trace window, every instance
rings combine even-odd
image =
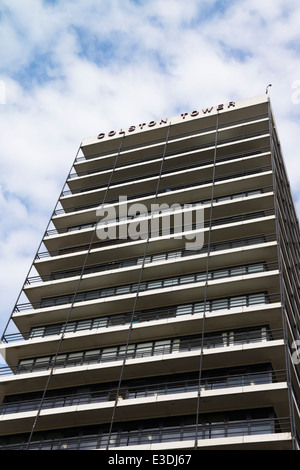
[[[142,343],[137,345],[136,352],[136,357],[143,357],[152,355],[152,351],[153,343],[151,342],[145,342],[147,343]]]
[[[117,352],[118,348],[116,347],[112,347],[108,348],[104,348],[101,355],[101,362],[104,362],[113,360],[117,358]]]
[[[136,357],[135,356],[135,346],[134,344],[130,344],[126,347],[127,346],[120,346],[119,348],[118,355],[118,359],[124,359],[126,354],[126,358],[128,359]]]
[[[32,328],[32,330],[31,330],[29,338],[31,338],[43,336],[45,329],[45,327],[34,327],[36,328]]]
[[[217,310],[224,309],[228,309],[228,299],[224,298],[226,299],[220,299],[212,300],[211,305],[211,309],[212,311]]]
[[[186,305],[178,306],[176,309],[176,316],[178,315],[182,315],[191,314],[193,311],[193,304],[188,304],[190,305]]]
[[[34,359],[24,359],[19,362],[18,371],[20,373],[25,373],[31,371],[33,367]]]
[[[163,341],[155,341],[153,354],[167,354],[171,353],[171,340],[167,341],[165,340],[161,340]]]
[[[92,320],[90,319],[91,320],[79,321],[76,328],[76,331],[84,330],[89,329],[91,329],[92,325]]]
[[[34,369],[38,368],[40,370],[46,370],[49,368],[50,356],[45,356],[47,357],[36,358],[35,360]]]
[[[84,355],[84,362],[86,362],[89,364],[93,363],[97,363],[99,362],[100,354],[100,349],[93,349],[95,350],[86,351]]]

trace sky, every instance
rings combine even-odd
[[[269,92],[298,215],[300,211],[300,181],[298,140],[300,116],[300,0],[155,0],[0,0],[0,285],[0,334],[4,331],[60,193],[83,138],[142,122],[173,116],[201,108],[264,94],[267,86],[272,83]]]

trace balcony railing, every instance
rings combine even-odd
[[[231,240],[226,242],[215,243],[210,245],[210,253],[221,250],[232,249],[255,245],[256,244],[267,243],[276,240],[275,234],[268,235],[262,235],[254,236],[242,239]],[[176,259],[199,254],[203,254],[208,251],[208,246],[205,244],[203,248],[196,250],[181,250],[165,251],[151,255],[147,255],[145,259],[145,264],[154,263],[160,261],[170,261]],[[118,261],[113,261],[102,264],[85,267],[83,275],[96,273],[104,271],[136,266],[142,264],[143,260],[143,257],[136,257]],[[79,276],[82,272],[82,268],[61,271],[57,271],[47,275],[35,276],[28,277],[25,282],[26,285],[50,281],[62,280],[66,278]]]
[[[273,186],[269,185],[255,190],[249,190],[245,192],[230,194],[214,198],[212,201],[211,198],[199,201],[197,203],[208,204],[222,202],[222,200],[228,200],[243,196],[247,197],[252,195],[255,191],[259,191],[263,193],[273,190]],[[73,215],[81,211],[85,211],[89,209],[98,208],[99,206],[99,201],[79,206],[75,206],[66,208],[57,209],[53,212],[53,216],[64,214],[68,214],[73,213]],[[132,201],[141,199],[141,196],[145,193],[140,193],[139,195],[135,195],[131,197],[129,195],[128,199]],[[115,202],[119,202],[117,198],[112,201],[110,199],[110,203]]]
[[[274,208],[271,208],[239,215],[232,215],[231,217],[217,218],[211,221],[209,220],[204,221],[203,226],[205,228],[209,227],[212,223],[212,227],[223,224],[240,222],[248,220],[252,218],[265,217],[274,214]],[[98,221],[73,227],[66,227],[64,228],[47,230],[44,237],[65,233],[75,233],[79,231],[93,229],[93,231],[98,224]],[[140,234],[140,238],[145,240],[149,237],[157,236],[161,236],[169,234],[180,233],[177,225],[164,230],[156,230],[154,236],[149,230],[149,233],[145,232]],[[110,239],[101,241],[101,245],[104,246],[108,244],[125,243],[132,241],[131,238],[117,238],[115,239]],[[182,232],[198,229],[197,224],[189,224],[189,227],[182,227]],[[131,219],[126,219],[124,223],[130,223]],[[148,222],[150,222],[150,216],[148,216]],[[61,253],[61,250],[57,251]]]
[[[95,350],[69,353],[53,356],[46,358],[41,357],[21,360],[16,366],[5,366],[0,368],[0,375],[25,374],[42,371],[49,371],[52,369],[76,367],[84,365],[99,364],[109,362],[123,361],[125,359],[138,359],[148,357],[172,355],[175,353],[179,354],[194,351],[201,351],[202,347],[202,342],[201,335],[195,337],[173,338],[175,339],[130,344],[127,349],[124,345],[112,347],[101,348],[95,352]],[[215,335],[208,334],[204,335],[203,349],[225,348],[231,346],[272,341],[283,337],[283,329],[278,329],[270,330],[264,327],[240,331],[225,331]]]
[[[70,406],[86,405],[106,402],[116,400],[114,399],[122,400],[151,397],[173,394],[183,394],[191,392],[197,392],[199,389],[199,380],[195,378],[196,379],[171,381],[152,383],[145,385],[122,385],[117,396],[117,391],[116,387],[103,388],[102,390],[71,394],[62,394],[44,398],[42,402],[40,398],[4,403],[0,406],[0,414],[8,414],[35,411],[39,409],[49,409]],[[217,390],[225,388],[253,386],[284,382],[286,381],[286,370],[275,370],[277,371],[266,370],[266,371],[241,374],[234,374],[219,376],[205,377],[200,382],[200,391]]]
[[[7,343],[26,340],[30,339],[47,337],[53,335],[60,335],[64,331],[67,333],[77,333],[89,330],[96,330],[104,328],[117,327],[124,325],[129,325],[132,321],[135,323],[141,323],[179,317],[186,315],[202,314],[204,312],[210,312],[218,310],[229,310],[233,308],[249,307],[255,305],[264,305],[270,303],[276,303],[281,301],[280,294],[255,293],[257,294],[247,294],[219,299],[208,300],[205,302],[198,302],[174,306],[139,311],[135,312],[133,319],[131,313],[117,314],[92,318],[85,318],[84,320],[70,321],[66,324],[62,323],[46,325],[32,328],[29,332],[6,334],[3,338],[3,342]]]
[[[181,164],[176,166],[172,166],[172,168],[163,168],[161,173],[167,176],[177,172],[192,169],[192,168],[199,169],[208,165],[212,164],[212,159],[208,160],[203,160],[199,162],[187,164]],[[238,159],[260,154],[263,151],[261,150],[254,152],[245,152],[242,154],[240,153],[228,156],[224,156],[218,159],[218,163],[222,162],[223,163]],[[136,161],[131,161],[118,167],[117,170],[124,168],[129,168],[141,162],[146,163],[152,163],[155,161],[160,162],[162,158],[161,156],[157,160],[149,159],[140,159]],[[111,166],[108,167],[81,173],[77,174],[72,174],[68,177],[71,179],[82,176],[90,176],[99,172],[101,173],[106,170],[111,170]],[[139,176],[134,177],[133,180],[136,180],[147,177],[154,177],[160,174],[159,170],[153,171],[145,171]],[[70,194],[75,194],[75,192],[82,192],[82,189],[77,189],[75,190],[69,190],[61,192],[63,196]],[[128,181],[128,177],[116,181],[114,181],[114,184],[120,184]],[[183,156],[186,160],[187,152],[185,151]],[[180,158],[180,155],[177,156]]]
[[[130,238],[122,239],[113,239],[103,240],[94,243],[90,246],[89,244],[79,245],[74,247],[70,247],[62,248],[58,250],[52,250],[44,252],[40,252],[36,255],[36,259],[40,259],[52,256],[58,256],[71,253],[75,253],[89,249],[89,247],[91,250],[117,244],[130,243],[135,241]],[[271,216],[275,214],[274,208],[267,209],[258,211],[230,217],[217,219],[213,219],[212,224],[212,228],[216,225],[228,224],[232,224],[259,218],[267,217]],[[171,234],[175,231],[176,227],[170,227],[170,230],[160,230],[157,236],[163,236],[167,234]],[[145,240],[147,239],[148,233],[141,233],[140,237]],[[190,227],[192,230],[197,229],[197,225],[194,224]],[[203,223],[204,227],[210,226],[208,221]],[[148,234],[151,239],[151,230]],[[90,224],[94,226],[97,224]]]
[[[107,297],[130,294],[157,289],[169,288],[178,285],[184,285],[234,277],[260,273],[270,270],[274,270],[278,269],[278,262],[271,262],[269,263],[257,263],[249,265],[231,267],[213,271],[196,273],[182,276],[144,281],[140,283],[135,283],[110,287],[77,293],[76,295],[72,293],[61,296],[51,297],[42,299],[36,302],[29,302],[15,305],[14,313],[26,310],[52,307],[72,303],[83,302],[100,299]]]
[[[217,163],[231,162],[230,161],[251,156],[256,156],[268,152],[269,148],[265,147],[254,151],[250,151],[240,152],[229,155],[222,156],[217,159]],[[129,168],[140,163],[150,164],[155,162],[160,163],[162,160],[162,154],[158,154],[154,156],[136,159],[133,159],[127,162],[122,163],[117,165],[117,170]],[[208,165],[212,163],[212,158],[196,162],[198,163],[187,164],[184,166],[180,165],[174,166],[168,169],[162,169],[163,173],[182,170],[192,168],[196,166],[204,166]],[[68,179],[73,179],[84,176],[88,176],[108,170],[112,170],[112,165],[108,165],[103,167],[91,170],[81,171],[83,172],[70,173]],[[189,156],[190,150],[174,154],[166,154],[165,162],[171,157],[175,157],[181,159],[183,155],[184,159]],[[194,150],[194,151],[198,151],[198,147]]]
[[[20,450],[29,448],[31,450],[84,450],[120,448],[126,448],[132,446],[169,443],[173,442],[176,450],[176,442],[191,441],[188,446],[193,448],[196,435],[199,442],[212,439],[245,436],[256,436],[291,432],[290,423],[290,418],[279,418],[250,419],[231,421],[223,423],[200,424],[196,429],[196,425],[167,426],[167,425],[145,430],[123,430],[110,434],[106,431],[91,435],[83,435],[73,438],[56,438],[41,440],[31,441],[28,447],[26,441],[22,443],[1,446],[2,449],[13,450]]]
[[[268,171],[272,170],[272,165],[267,165],[233,173],[231,172],[214,178],[214,182],[223,181],[229,179],[240,178],[245,176],[249,176],[255,174],[259,174]],[[103,190],[107,188],[107,183],[105,184],[86,187],[80,189],[68,190],[62,192],[61,196],[65,196],[79,194],[83,194],[87,192],[99,190]],[[201,178],[201,184],[199,185],[199,181],[194,181],[190,183],[185,183],[173,185],[168,185],[167,189],[174,191],[178,189],[188,188],[192,186],[201,186],[212,183],[212,177],[202,180]],[[113,189],[125,183],[136,182],[140,181],[144,183],[144,179],[140,176],[133,178],[124,180],[116,184],[112,184],[109,189]],[[154,194],[154,190],[143,193],[138,195]],[[167,190],[164,188],[160,190],[159,194],[164,192]],[[111,201],[108,199],[106,203]]]
[[[259,115],[237,120],[236,120],[219,125],[219,129],[225,129],[234,125],[239,126],[245,124],[256,124],[257,122],[264,121],[268,122],[268,114]],[[107,156],[112,154],[115,155],[117,151],[108,150],[106,151],[100,152],[87,156],[80,156],[76,157],[75,161],[78,162],[84,160],[89,160],[94,158],[98,158],[103,156]],[[173,137],[177,140],[192,136],[199,136],[199,129],[195,130],[197,131],[182,133]],[[165,138],[161,138],[148,141],[143,143],[143,147],[145,146],[149,146],[161,143],[161,144],[165,143]],[[122,147],[122,152],[127,151],[134,150],[140,148],[141,144],[140,143]],[[209,127],[201,129],[200,135],[212,131],[216,130],[216,126],[209,126]],[[169,154],[174,154],[174,152],[170,153]],[[169,141],[172,143],[172,140]]]

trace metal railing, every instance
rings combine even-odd
[[[110,434],[107,430],[91,435],[83,435],[75,437],[63,438],[65,437],[33,441],[29,445],[29,449],[34,450],[86,450],[122,447],[126,448],[132,446],[169,443],[174,442],[191,441],[188,446],[193,446],[196,437],[200,441],[222,438],[226,438],[242,436],[252,436],[267,435],[275,433],[290,433],[290,419],[286,417],[284,418],[244,419],[219,423],[210,423],[200,424],[196,429],[195,425],[168,426],[167,424],[149,429],[137,430],[123,430]],[[0,448],[10,450],[18,450],[27,449],[27,443],[25,441],[18,444],[2,445]]]
[[[199,381],[197,377],[195,379],[160,382],[153,382],[146,385],[131,385],[125,384],[120,388],[118,397],[116,397],[117,387],[110,387],[83,393],[67,393],[49,397],[45,397],[42,403],[42,409],[49,409],[70,406],[86,405],[111,401],[116,399],[123,400],[173,394],[194,392],[199,390]],[[286,381],[286,370],[267,370],[258,372],[250,372],[242,374],[234,374],[219,376],[205,377],[200,382],[200,390],[217,390],[225,388],[242,387],[284,382]],[[6,414],[19,413],[38,410],[41,404],[41,398],[3,403],[0,407],[0,414]]]
[[[65,233],[71,234],[83,230],[95,229],[99,222],[96,219],[96,221],[74,226],[64,227],[57,229],[50,229],[45,232],[45,238],[54,235]],[[269,209],[263,209],[259,211],[247,214],[238,215],[234,215],[230,217],[226,217],[218,219],[213,219],[212,222],[213,225],[227,223],[222,221],[224,221],[232,219],[234,221],[244,220],[244,218],[256,213],[263,214],[262,218],[264,214],[268,215],[268,211],[275,210],[271,208]],[[164,230],[159,231],[159,235],[171,233],[175,233],[175,229],[178,233],[178,227],[170,227],[170,229],[163,231]],[[126,243],[128,239],[117,239],[114,243],[121,242]],[[210,226],[210,221],[206,220],[203,224],[205,228]],[[143,237],[147,239],[147,233],[143,233],[140,237]],[[132,220],[128,218],[123,221],[126,223]],[[190,228],[195,228],[196,226],[195,224]],[[150,219],[151,215],[148,215],[149,220]],[[105,243],[105,239],[104,241],[101,243]],[[201,207],[201,205],[198,206]]]
[[[242,119],[231,121],[224,124],[219,124],[219,130],[225,130],[229,127],[236,125],[251,124],[249,125],[256,124],[260,121],[264,121],[268,122],[268,114],[263,114],[261,115],[253,116]],[[191,131],[179,134],[173,137],[176,140],[192,136],[200,136],[208,132],[217,130],[215,126],[209,126],[201,129],[199,134],[199,129],[192,132]],[[87,161],[104,156],[114,155],[116,151],[109,150],[101,152],[98,152],[94,154],[86,156],[79,156],[74,160],[77,162],[85,160]],[[143,146],[149,146],[161,143],[165,143],[165,137],[160,139],[154,139],[143,143]],[[141,147],[141,143],[122,147],[122,151],[128,151],[136,149]],[[175,152],[170,152],[166,155],[172,154],[171,155]],[[168,141],[172,144],[172,138]]]
[[[266,165],[234,173],[230,172],[230,173],[223,174],[215,178],[214,181],[222,181],[227,179],[231,179],[272,170],[272,165]],[[99,190],[107,188],[107,184],[101,184],[103,185],[98,185],[86,187],[80,189],[68,190],[62,192],[62,196],[74,195],[79,194],[83,194],[92,191]],[[111,190],[127,182],[129,182],[141,180],[144,184],[143,178],[141,176],[121,181],[116,184],[111,184],[110,188]],[[195,180],[191,183],[178,185],[178,184],[168,186],[168,189],[174,190],[181,189],[186,187],[195,186]],[[204,180],[201,179],[201,186],[212,182],[212,178],[207,178]],[[153,194],[153,190],[138,194],[141,196],[149,194]],[[161,188],[159,194],[165,189]],[[109,199],[105,202],[111,202]],[[198,165],[200,170],[201,166]]]
[[[199,302],[192,304],[188,304],[188,309],[183,305],[169,307],[165,307],[136,312],[133,319],[131,313],[117,314],[68,322],[66,328],[66,332],[78,333],[87,330],[91,330],[104,328],[117,327],[130,324],[131,320],[135,323],[141,323],[165,319],[174,318],[184,315],[193,315],[197,313],[202,313],[202,311],[199,312]],[[255,305],[262,305],[270,303],[277,303],[281,301],[280,293],[274,294],[259,294],[256,299],[254,295],[247,294],[243,296],[238,296],[238,300],[234,297],[230,297],[223,299],[215,299],[223,302],[223,308],[229,310],[232,308]],[[3,338],[3,342],[7,343],[51,336],[61,334],[65,327],[65,323],[59,323],[50,326],[38,327],[34,328],[30,331],[26,332],[6,334]],[[220,305],[209,299],[206,303],[206,311],[220,310]]]
[[[180,354],[193,351],[201,351],[202,347],[201,336],[189,338],[177,338],[166,341],[159,341],[159,345],[154,345],[145,348],[142,343],[130,344],[127,352],[123,345],[116,347],[115,351],[111,353],[111,348],[100,348],[99,352],[85,351],[76,355],[76,353],[64,354],[55,358],[55,356],[43,360],[43,358],[36,358],[32,361],[26,359],[26,363],[20,363],[16,365],[6,366],[0,368],[0,376],[15,374],[26,374],[39,371],[49,371],[53,369],[75,367],[101,363],[122,361],[125,359],[135,359],[158,356],[172,355],[174,353]],[[217,335],[205,335],[203,345],[204,349],[224,348],[238,345],[278,340],[283,338],[283,329],[277,329],[271,330],[262,328],[250,330],[239,332],[223,332]]]
[[[84,211],[90,209],[96,208],[100,205],[98,200],[97,202],[76,206],[65,208],[58,209],[54,210],[53,215],[54,216],[64,214],[76,214],[77,212]],[[133,196],[127,196],[129,200],[131,200],[135,199],[140,200],[141,198],[145,193],[143,192]],[[266,192],[268,189],[271,190],[274,188],[271,185],[261,188],[262,192]],[[202,203],[211,202],[210,198],[207,200],[198,201]],[[119,199],[109,200],[107,202],[111,203],[114,202],[118,202],[118,200]],[[218,202],[218,200],[222,198],[220,196],[219,198],[215,198],[213,202]],[[232,194],[227,195],[231,197]],[[252,190],[248,190],[249,193]],[[147,194],[149,193],[148,191]]]
[[[217,164],[221,162],[225,162],[256,155],[260,155],[263,151],[267,152],[269,148],[265,147],[255,151],[241,152],[229,155],[222,156],[217,159]],[[163,168],[162,172],[163,174],[177,172],[175,171],[185,170],[198,167],[206,166],[213,163],[212,158],[199,162],[182,165],[182,164],[168,168]],[[141,159],[131,160],[122,164],[118,165],[117,170],[122,169],[130,169],[139,163],[143,163],[148,164],[161,162],[161,155],[155,155],[157,156]],[[111,170],[111,165],[99,168],[92,170],[75,173],[70,173],[68,179],[73,180],[79,177],[86,176],[88,177],[94,174],[101,173],[107,170]],[[182,156],[187,157],[188,152],[200,150],[199,146],[194,148],[194,149],[175,154],[167,155],[167,159],[170,157],[182,158]],[[144,170],[142,176],[155,176],[159,173],[152,171],[146,172]],[[123,180],[116,180],[115,182],[121,183],[128,180],[128,177]],[[72,193],[71,189],[69,193]],[[66,195],[65,191],[63,195]],[[142,177],[140,176],[136,178]]]
[[[223,163],[228,161],[229,162],[234,160],[241,159],[253,156],[261,156],[261,154],[267,153],[271,150],[267,147],[262,147],[262,148],[252,151],[239,152],[228,155],[220,156],[217,159],[217,164],[221,162]],[[149,164],[156,163],[160,163],[162,159],[162,155],[158,154],[148,158],[146,157],[132,160],[122,163],[117,166],[117,170],[125,169],[130,168],[134,165],[141,163]],[[111,165],[107,165],[107,166],[91,170],[81,171],[83,172],[70,173],[68,179],[72,180],[76,178],[84,176],[88,176],[108,170],[111,170]],[[180,169],[188,169],[194,166],[206,166],[212,163],[212,159],[202,160],[196,164],[193,163],[182,166],[182,164],[177,166],[172,166],[168,168],[163,169],[162,172],[165,173],[170,172],[176,169],[177,172]],[[167,154],[165,161],[167,163],[169,162],[168,158],[173,157],[181,159],[182,156],[186,158],[190,156],[190,150],[186,150],[181,153],[171,154]],[[170,159],[171,163],[174,161]],[[194,152],[198,150],[196,149]]]
[[[252,274],[273,270],[278,268],[278,262],[269,262],[267,263],[258,263],[242,266],[234,266],[230,268],[225,268],[213,271],[207,273],[203,272],[167,278],[144,281],[140,283],[134,283],[110,287],[106,287],[94,290],[80,292],[75,295],[73,293],[60,296],[50,297],[44,298],[36,302],[29,302],[15,305],[14,312],[20,312],[26,310],[44,308],[63,305],[74,302],[82,302],[100,299],[107,297],[129,294],[140,292],[147,290],[167,288],[178,285],[183,285],[220,279],[230,278],[243,275]]]
[[[210,245],[210,252],[214,252],[219,250],[232,249],[263,243],[267,243],[276,240],[276,236],[274,233],[269,235],[261,235],[249,237],[242,239],[231,240],[227,242],[223,242],[215,243]],[[171,261],[175,259],[204,253],[208,251],[207,244],[204,247],[198,250],[176,250],[152,254],[146,257],[146,264],[158,261]],[[142,257],[135,257],[119,261],[112,261],[105,263],[86,267],[84,271],[84,275],[94,273],[115,269],[135,266],[141,263]],[[82,270],[80,267],[62,271],[57,271],[50,274],[44,275],[31,276],[26,279],[25,284],[29,285],[43,282],[61,280],[66,278],[80,275]]]
[[[220,224],[224,223],[224,224],[232,222],[240,222],[252,219],[255,219],[263,217],[267,217],[275,214],[274,208],[270,208],[264,210],[253,212],[246,214],[239,215],[221,219],[214,219],[213,223],[220,221]],[[41,251],[36,254],[36,259],[41,259],[50,257],[55,256],[62,256],[66,254],[76,253],[87,250],[90,246],[89,244],[85,244],[81,245],[77,245],[74,247],[69,247],[63,248],[56,250],[51,250],[43,252]],[[136,241],[129,238],[124,239],[108,240],[102,240],[98,242],[95,242],[91,245],[91,250],[102,248],[106,246],[125,243],[131,243],[132,241]],[[164,235],[164,231],[159,231],[159,236]],[[141,238],[147,235],[145,234],[141,234]],[[197,228],[193,224],[192,228]]]

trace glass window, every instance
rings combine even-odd
[[[90,329],[92,325],[92,320],[86,320],[84,321],[79,321],[77,325],[76,330],[77,331],[83,330]]]
[[[121,266],[124,267],[135,266],[133,265],[140,264],[142,262],[142,258],[140,258],[136,260],[134,259],[124,260],[121,262]]]
[[[248,423],[245,421],[240,421],[235,423],[233,422],[229,423],[228,426],[228,436],[236,436],[247,435],[248,433]]]
[[[180,427],[172,428],[164,428],[162,431],[162,440],[163,442],[174,441],[180,441],[181,439],[181,431]]]
[[[150,429],[146,431],[143,431],[141,435],[140,442],[142,444],[150,444],[156,442],[160,442],[159,431],[158,429]]]
[[[212,311],[222,309],[227,309],[228,307],[228,299],[216,299],[211,302],[211,309]]]
[[[75,365],[73,366],[79,365],[82,363],[84,352],[75,352],[68,354],[68,356],[66,361],[66,365]],[[63,356],[65,355],[61,355],[61,359],[63,360]]]
[[[147,287],[148,289],[152,289],[161,288],[163,283],[161,282],[163,281],[152,281],[148,283]]]
[[[262,303],[266,303],[266,295],[263,293],[259,293],[261,294],[250,294],[249,297],[249,305],[257,304]]]
[[[79,449],[86,450],[93,450],[97,448],[98,446],[98,438],[96,437],[89,437],[91,438],[86,438],[80,442],[76,445],[76,443],[72,448],[68,447],[68,449],[76,448],[77,450],[79,443]]]
[[[37,328],[32,328],[31,332],[30,333],[29,338],[39,337],[43,336],[45,329],[45,327],[35,327]]]
[[[194,305],[193,313],[195,314],[198,313],[203,313],[205,309],[205,305],[204,302],[200,302],[202,303],[198,303]]]
[[[238,267],[234,268],[231,268],[230,271],[230,275],[233,276],[242,275],[246,274],[246,267]]]
[[[180,315],[191,314],[193,311],[193,304],[189,304],[187,305],[177,306],[176,311],[176,315]]]
[[[243,306],[247,305],[247,299],[245,295],[243,296],[239,296],[230,298],[230,308],[240,307]]]
[[[134,358],[135,354],[135,344],[129,344],[126,348],[126,346],[120,346],[119,348],[118,355],[118,359],[122,359],[125,357],[125,353],[127,358]]]
[[[18,368],[18,372],[21,373],[25,373],[32,370],[33,365],[34,361],[34,359],[24,359],[19,362]]]
[[[175,258],[177,257],[181,257],[181,251],[176,251],[178,252],[171,252],[167,254],[167,259]]]
[[[171,279],[165,279],[163,282],[163,287],[167,287],[171,286],[176,285],[178,284],[178,280],[177,278],[173,279],[175,278]]]
[[[60,354],[58,355],[57,355],[55,363],[55,367],[64,367],[65,365],[66,360],[67,356],[66,354]]]
[[[111,288],[112,289],[104,289],[100,291],[100,293],[99,297],[104,297],[111,296],[115,295],[115,289]]]
[[[184,284],[191,283],[195,282],[195,276],[191,275],[189,276],[185,276],[181,278],[180,279],[180,284]]]
[[[104,348],[101,355],[101,362],[109,361],[113,360],[117,358],[117,347],[112,347],[108,348]]]
[[[84,299],[85,301],[98,299],[100,295],[100,292],[98,291],[92,291],[94,292],[89,292],[85,294]]]
[[[93,328],[97,328],[106,327],[108,322],[108,317],[104,317],[102,318],[98,318],[93,320]]]
[[[53,306],[54,304],[54,303],[53,299],[42,299],[40,305],[41,308]]]
[[[148,356],[152,355],[152,350],[153,344],[152,342],[148,342],[146,343],[142,343],[137,345],[136,350],[136,357],[141,357]]]
[[[35,359],[34,370],[37,369],[42,370],[46,370],[49,368],[51,356],[45,356],[47,357],[43,357]]]
[[[268,419],[264,420],[263,420],[255,422],[255,421],[250,423],[250,433],[253,434],[265,434],[274,433],[275,431],[274,421],[269,419],[267,420]]]
[[[158,255],[153,255],[152,258],[152,262],[160,261],[164,261],[166,258],[166,254],[156,254]]]
[[[132,293],[140,291],[146,290],[147,285],[145,284],[147,283],[144,282],[140,283],[140,286],[138,283],[134,284],[130,287],[129,286],[130,291],[128,292],[132,292]]]
[[[154,348],[154,354],[167,354],[171,353],[171,340],[167,341],[165,340],[161,340],[163,341],[155,341]]]
[[[78,323],[74,322],[69,322],[66,327],[65,330],[66,334],[68,332],[74,332],[76,327],[76,324]]]
[[[116,288],[116,295],[126,294],[130,293],[130,286],[121,286]]]
[[[84,362],[87,362],[88,364],[95,363],[99,362],[100,353],[100,349],[93,349],[95,350],[90,350],[85,352],[84,355]]]
[[[213,278],[215,279],[227,277],[229,276],[229,271],[227,268],[226,270],[222,270],[214,272],[213,274]]]
[[[248,272],[249,273],[253,273],[262,272],[266,269],[265,268],[264,264],[255,264],[257,265],[248,266],[247,270]]]

